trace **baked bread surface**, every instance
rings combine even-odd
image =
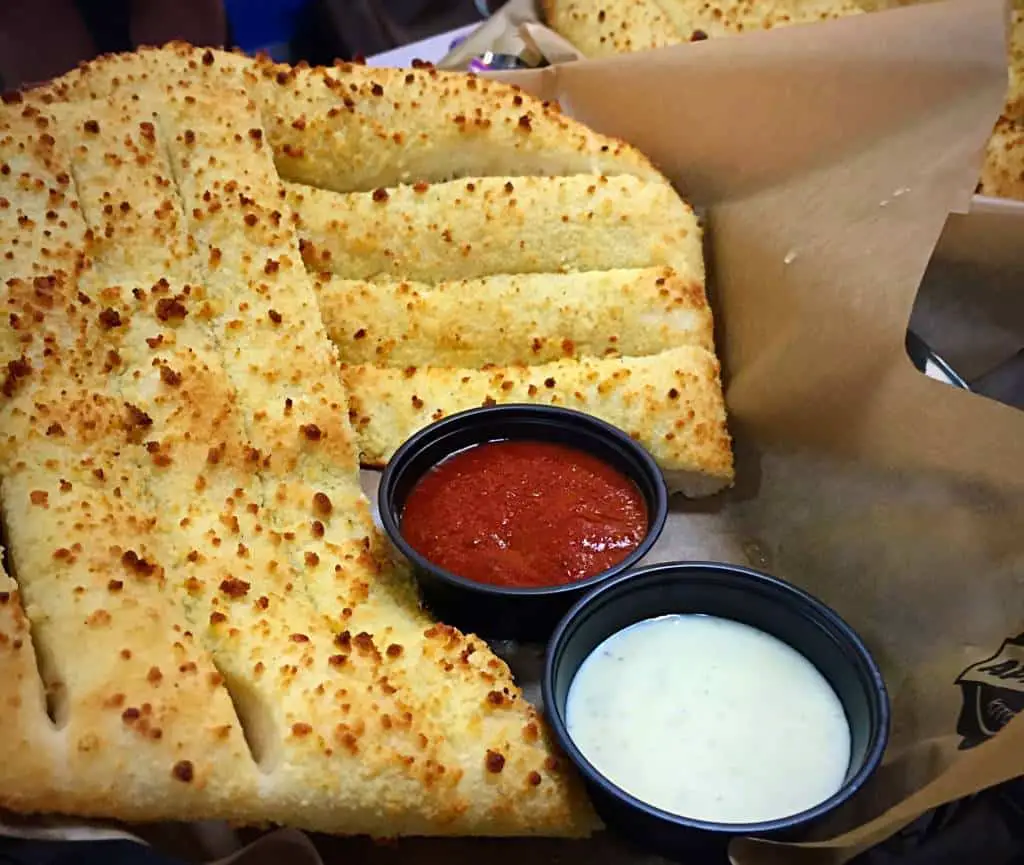
[[[358,464],[380,465],[410,433],[441,416],[474,405],[520,400],[577,407],[620,424],[652,451],[676,488],[702,495],[732,483],[732,462],[696,217],[642,155],[508,86],[433,70],[295,69],[181,44],[98,60],[0,106],[0,263],[6,309],[0,323],[0,495],[10,569],[0,577],[0,808],[133,820],[218,819],[365,834],[586,835],[597,825],[582,789],[507,669],[482,640],[437,623],[421,609],[411,577],[380,536],[359,485]]]
[[[987,145],[984,165],[978,189],[981,194],[1024,201],[1024,4],[1017,2],[1011,18],[1009,58],[1009,85],[1006,105]]]
[[[851,0],[543,0],[543,8],[550,26],[570,41],[587,57],[601,57],[790,25],[811,23],[862,13],[864,4]]]
[[[63,78],[47,94],[54,100],[126,98],[162,79],[231,83],[246,92],[256,107],[297,228],[305,267],[318,276],[318,300],[343,365],[371,363],[380,369],[415,366],[442,373],[500,365],[533,366],[556,358],[576,365],[607,357],[647,358],[686,344],[705,349],[715,429],[707,444],[708,465],[661,445],[672,424],[647,424],[640,429],[640,442],[656,453],[675,490],[694,496],[712,493],[732,483],[731,441],[723,423],[724,409],[704,284],[701,228],[693,212],[645,157],[621,141],[602,136],[563,116],[558,109],[504,84],[428,69],[397,70],[345,65],[330,69],[294,68],[175,44],[168,49],[104,58]],[[367,312],[388,313],[387,293],[410,283],[432,303],[408,304],[398,319],[381,319],[371,328],[347,330],[346,305],[357,296],[373,297]],[[365,466],[380,466],[400,444],[399,425],[388,439],[369,442],[367,427],[356,425],[355,445]],[[623,291],[620,303],[609,293],[607,279],[628,279],[619,272],[650,273],[664,269],[654,280],[662,306],[647,306],[652,292]],[[419,426],[472,405],[477,391],[466,382],[430,413],[417,413]],[[378,379],[347,377],[350,416],[382,397],[360,387]],[[597,335],[582,297],[594,285],[596,310],[610,312]],[[508,323],[501,316],[511,308],[508,291],[525,288],[530,298]],[[453,282],[463,282],[462,295],[481,289],[475,304],[445,302]],[[588,410],[613,418],[614,396],[602,407],[603,391]],[[573,393],[556,387],[555,404],[571,404]],[[564,297],[561,314],[552,314],[552,291]],[[489,342],[480,333],[486,323],[495,335]],[[687,483],[704,472],[712,482]],[[637,338],[647,323],[651,334]]]
[[[152,73],[96,98],[65,84],[16,97],[0,111],[0,238],[5,285],[0,470],[11,574],[0,577],[0,673],[4,737],[0,737],[0,806],[11,809],[137,820],[222,819],[255,824],[273,822],[339,833],[399,834],[582,835],[596,824],[582,791],[503,663],[479,639],[434,622],[421,610],[406,569],[391,559],[358,485],[358,458],[335,348],[327,337],[259,107],[238,79]]]

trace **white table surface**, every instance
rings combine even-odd
[[[479,24],[472,24],[459,28],[367,58],[367,65],[381,67],[410,67],[414,59],[436,63],[448,53],[452,42],[456,39],[467,34],[476,28]]]

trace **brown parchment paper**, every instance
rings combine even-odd
[[[902,345],[925,269],[948,275],[957,263],[1020,262],[1018,223],[1001,222],[1001,238],[979,247],[985,213],[967,213],[986,138],[1003,102],[1005,11],[1000,0],[953,0],[887,13],[503,76],[564,106],[567,112],[644,150],[707,215],[708,265],[739,471],[736,489],[708,501],[675,501],[667,529],[649,560],[717,559],[755,565],[805,587],[836,608],[863,636],[882,666],[892,700],[894,725],[885,764],[871,784],[810,842],[797,846],[742,840],[731,851],[736,863],[840,863],[934,807],[1024,772],[1024,720],[1024,683],[1011,676],[1024,648],[1002,645],[1024,629],[1024,413],[929,379],[913,369]],[[585,842],[409,839],[381,846],[362,839],[315,838],[322,861],[380,865],[466,861],[636,865],[657,862],[604,834]],[[945,293],[963,305],[1000,303],[998,316],[1010,339],[1024,331],[1020,302],[996,298],[998,281],[950,279]],[[256,849],[241,848],[233,861],[319,861],[296,833],[277,833]],[[537,647],[500,646],[535,700],[540,656]],[[199,838],[193,858],[221,858],[245,843],[243,837],[219,839],[217,852]],[[133,830],[165,849],[166,827]],[[943,230],[944,257],[931,257]],[[366,488],[373,493],[378,476],[365,473]],[[959,225],[946,217],[951,210],[966,214]]]
[[[473,59],[483,56],[487,52],[519,56],[528,66],[535,67],[543,63],[554,64],[586,59],[584,54],[565,38],[545,25],[540,0],[509,0],[466,37],[437,63],[438,69],[465,70]],[[1024,218],[1024,201],[975,195],[972,202],[990,211]],[[871,11],[892,11],[893,7],[883,3]],[[864,3],[865,10],[870,4]]]

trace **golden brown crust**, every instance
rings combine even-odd
[[[630,431],[652,452],[676,489],[695,496],[713,493],[732,482],[731,450],[713,345],[711,313],[705,297],[701,229],[693,212],[664,181],[653,182],[630,176],[488,177],[346,194],[288,184],[288,198],[295,210],[307,265],[321,272],[321,305],[329,331],[349,367],[344,375],[363,463],[381,466],[406,437],[432,421],[456,411],[493,402],[550,402],[588,411]],[[678,359],[683,346],[699,346],[700,352]]]
[[[712,318],[699,273],[682,275],[667,267],[640,268],[553,274],[501,275],[433,284],[402,281],[372,283],[323,275],[317,281],[319,305],[329,334],[339,348],[341,359],[346,363],[398,367],[431,365],[461,367],[539,364],[565,358],[651,355],[681,345],[697,345],[713,352]]]
[[[410,279],[428,282],[477,278],[493,274],[563,273],[666,265],[703,283],[704,274],[700,227],[692,210],[665,181],[649,182],[630,176],[575,175],[566,177],[506,177],[472,178],[440,184],[418,184],[345,195],[304,186],[286,185],[289,203],[297,215],[307,263],[315,271],[328,271],[347,279]]]
[[[589,57],[606,56],[795,24],[810,23],[862,13],[864,4],[848,0],[678,0],[548,0],[546,8],[548,23]]]
[[[648,357],[556,361],[542,365],[487,368],[482,370],[432,367],[399,369],[360,365],[345,367],[342,375],[350,394],[352,415],[365,461],[382,465],[408,436],[423,425],[461,410],[492,404],[526,402],[556,405],[591,413],[621,428],[647,448],[665,472],[672,490],[704,496],[732,484],[733,462],[719,378],[719,365],[713,354],[699,347],[680,347]]]
[[[348,362],[464,367],[600,358],[619,355],[650,357],[679,345],[696,344],[713,350],[711,315],[705,299],[701,232],[693,211],[637,151],[561,117],[557,109],[497,83],[427,70],[377,70],[344,64],[333,70],[292,69],[228,54],[172,45],[169,51],[105,58],[67,77],[48,93],[49,98],[108,97],[129,88],[151,90],[164,80],[183,93],[214,77],[250,95],[262,117],[279,172],[286,178],[287,201],[296,213],[306,267],[341,278],[322,277],[328,327]],[[676,276],[639,292],[604,271],[653,271],[668,267]],[[524,286],[532,293],[495,340],[482,331]],[[591,318],[578,311],[584,295],[553,309],[557,291],[574,291],[597,292],[583,304]],[[360,310],[352,305],[354,282],[365,284],[358,291],[380,303]],[[405,303],[387,289],[410,280],[420,284]],[[708,485],[686,482],[687,491],[719,488],[719,479]],[[389,315],[388,324],[365,325],[371,315]]]
[[[732,459],[706,301],[700,229],[692,211],[640,154],[503,85],[429,71],[295,70],[181,45],[98,61],[0,111],[0,154],[13,168],[0,177],[0,227],[9,310],[0,332],[7,373],[0,402],[0,491],[33,645],[52,696],[56,726],[40,718],[42,688],[30,654],[11,659],[10,684],[26,709],[11,719],[30,754],[0,770],[0,806],[132,819],[222,818],[371,834],[585,835],[596,823],[583,794],[505,666],[479,639],[430,622],[404,567],[392,561],[358,485],[358,453],[376,461],[432,415],[495,397],[574,405],[618,423],[649,447],[679,489],[702,495],[732,482]],[[489,319],[522,292],[500,340],[464,327],[467,315]],[[25,632],[24,617],[0,621],[12,642]],[[335,272],[320,277],[325,323],[308,266]],[[365,424],[363,406],[383,396],[383,404]],[[358,324],[388,316],[390,331]],[[329,332],[345,353],[340,365]]]
[[[1016,199],[1024,202],[1024,122],[1001,117],[997,123],[986,150],[986,157],[978,189],[979,194],[996,197]]]
[[[4,735],[0,737],[0,762],[7,777],[34,778],[33,790],[14,789],[8,792],[15,808],[33,810],[36,802],[47,798],[48,792],[56,787],[55,768],[49,753],[57,746],[58,735],[46,714],[46,696],[37,669],[37,662],[28,621],[17,584],[0,566],[0,695],[0,706],[4,707]]]
[[[556,175],[579,173],[630,174],[656,180],[658,173],[641,153],[620,141],[598,134],[560,113],[557,105],[546,103],[507,85],[461,74],[428,69],[394,69],[341,64],[333,68],[292,67],[177,43],[164,48],[103,57],[68,75],[40,94],[49,98],[104,99],[116,92],[144,90],[167,80],[185,88],[202,81],[244,87],[258,105],[280,175],[288,180],[341,191],[365,191],[409,181],[435,182],[463,176],[489,176],[497,174]]]
[[[687,41],[687,36],[679,31],[656,0],[614,0],[610,2],[595,0],[545,0],[545,18],[550,27],[570,41],[587,57],[601,57],[663,47]]]
[[[1015,120],[1024,121],[1024,7],[1012,11],[1011,26],[1009,64],[1009,84],[1007,102],[1004,115]]]
[[[391,561],[358,486],[356,452],[334,350],[325,333],[257,105],[233,75],[221,81],[151,79],[142,100],[120,86],[100,102],[83,99],[68,85],[0,109],[0,157],[18,170],[0,173],[0,237],[9,309],[0,323],[6,375],[0,399],[0,467],[3,511],[32,640],[25,647],[26,618],[0,609],[0,635],[22,642],[17,656],[0,646],[2,691],[20,700],[0,707],[7,740],[25,744],[25,755],[0,762],[0,807],[130,819],[228,819],[249,823],[277,822],[326,831],[376,834],[585,834],[595,823],[576,779],[562,767],[536,712],[524,702],[506,666],[478,639],[433,623],[420,609],[408,573]],[[54,696],[56,724],[43,719],[31,645]],[[495,773],[489,752],[502,754],[502,770]]]

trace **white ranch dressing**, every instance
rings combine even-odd
[[[707,615],[683,614],[641,621],[607,638],[584,661],[570,686],[566,708],[568,733],[589,762],[617,786],[650,805],[681,816],[721,823],[750,823],[782,818],[808,809],[830,797],[842,785],[850,761],[850,731],[841,702],[823,675],[802,654],[773,636],[743,623]]]

